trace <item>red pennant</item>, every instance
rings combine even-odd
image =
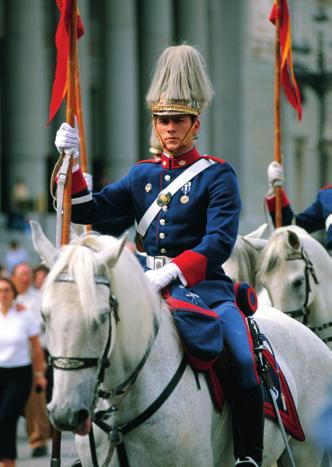
[[[269,19],[274,25],[278,17],[280,17],[280,37],[281,59],[280,63],[281,81],[285,94],[289,102],[297,111],[299,120],[302,118],[302,110],[301,99],[293,68],[292,56],[291,33],[291,24],[287,1],[288,0],[281,0],[279,12],[275,2],[273,6],[270,15]]]
[[[55,40],[57,51],[57,56],[55,76],[52,90],[52,94],[49,113],[49,119],[47,124],[49,124],[58,111],[66,94],[67,75],[69,50],[70,37],[69,33],[70,29],[71,14],[73,6],[73,0],[56,0],[57,6],[60,12],[60,19],[56,33]],[[77,40],[84,34],[84,26],[78,12],[77,21]]]

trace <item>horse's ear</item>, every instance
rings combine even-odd
[[[300,249],[301,245],[301,244],[300,240],[298,236],[295,232],[291,230],[287,230],[288,238],[288,242],[289,246],[293,249],[296,250]]]
[[[32,239],[33,245],[36,251],[49,268],[53,266],[57,258],[58,254],[57,250],[49,240],[44,233],[39,223],[31,220],[30,225],[32,233]]]
[[[243,241],[249,245],[251,247],[258,251],[261,251],[265,246],[267,242],[267,240],[266,239],[258,238],[252,238],[245,235],[246,236],[242,236]]]
[[[245,235],[246,240],[248,238],[261,239],[267,231],[269,227],[267,223],[264,223],[255,230]]]
[[[114,244],[109,247],[104,249],[104,250],[99,252],[96,254],[97,262],[101,265],[103,265],[107,264],[109,267],[113,267],[115,265],[119,258],[127,241],[127,236],[125,235],[119,240]]]

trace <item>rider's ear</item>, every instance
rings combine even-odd
[[[54,246],[48,239],[44,233],[39,223],[31,220],[30,225],[32,233],[32,241],[35,249],[47,266],[50,268],[53,266],[58,256],[59,252]]]
[[[109,267],[113,267],[116,263],[120,256],[127,241],[127,235],[125,235],[119,240],[114,243],[107,248],[106,248],[102,251],[98,252],[96,256],[97,260],[100,265],[105,265],[106,263]]]
[[[290,230],[287,230],[288,238],[288,243],[290,246],[292,248],[296,250],[300,249],[301,245],[300,239],[296,233]]]

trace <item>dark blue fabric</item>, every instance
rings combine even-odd
[[[325,229],[325,222],[327,218],[332,212],[332,186],[328,186],[320,190],[319,191],[315,200],[311,205],[298,214],[294,214],[290,204],[287,205],[282,208],[282,225],[285,226],[292,224],[294,219],[296,224],[311,233],[316,231]],[[327,232],[326,248],[332,249],[332,228],[330,226]],[[275,222],[275,211],[269,213],[270,214],[274,224]]]
[[[195,312],[190,312],[184,307],[173,312],[175,323],[182,341],[190,354],[203,361],[210,361],[219,356],[223,349],[224,342],[226,342],[231,353],[232,357],[232,381],[233,387],[240,390],[255,387],[258,383],[249,334],[245,319],[238,309],[234,301],[228,301],[217,304],[219,305],[212,310],[217,313],[218,318],[209,317],[203,313]],[[203,300],[195,292],[195,288],[189,289],[176,282],[171,285],[169,289],[170,295],[176,299],[207,310],[211,310]]]
[[[226,302],[219,305],[215,310],[218,314],[223,329],[224,339],[230,349],[232,358],[232,384],[235,389],[242,390],[250,389],[260,384],[257,378],[256,367],[253,352],[251,346],[251,340],[245,319],[236,306],[234,302]]]
[[[205,362],[212,361],[218,357],[223,349],[223,333],[222,326],[218,318],[207,314],[198,310],[194,311],[190,310],[189,305],[195,306],[205,310],[209,309],[205,302],[195,293],[195,289],[189,289],[182,286],[179,282],[175,282],[170,286],[169,291],[172,297],[183,302],[188,302],[188,308],[183,307],[172,309],[174,321],[184,346],[188,353],[196,358]]]
[[[225,274],[221,266],[229,257],[237,237],[241,204],[237,179],[233,169],[226,161],[212,165],[192,179],[187,194],[189,201],[185,204],[180,201],[183,193],[180,189],[173,197],[166,210],[161,210],[152,222],[143,240],[145,250],[150,256],[165,255],[173,258],[190,249],[207,257],[207,266],[206,277],[209,282],[209,291],[202,298],[211,302],[234,299],[232,283]],[[73,205],[72,210],[72,222],[84,224],[97,224],[125,218],[139,221],[162,189],[164,189],[188,167],[164,169],[161,163],[142,162],[133,166],[127,175],[120,180],[107,186],[100,193],[94,193],[91,201]],[[198,285],[202,291],[206,289],[204,282]],[[164,238],[159,237],[160,232],[164,233]],[[146,188],[150,183],[151,188],[148,192]],[[113,233],[113,226],[109,233]]]

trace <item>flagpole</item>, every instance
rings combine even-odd
[[[81,166],[83,173],[88,173],[89,169],[88,168],[87,156],[86,141],[85,133],[84,118],[82,102],[81,91],[80,79],[79,60],[78,53],[78,49],[76,46],[76,57],[75,80],[75,88],[76,106],[76,110],[78,126],[80,138],[80,160]],[[91,231],[91,225],[85,225],[85,231]]]
[[[281,136],[280,113],[280,94],[281,84],[280,63],[281,59],[280,54],[280,0],[275,0],[277,11],[275,26],[275,69],[274,92],[274,160],[279,163],[282,164],[280,147],[281,143]],[[276,186],[275,189],[276,202],[275,213],[275,225],[277,228],[282,226],[282,190],[280,186]]]
[[[69,125],[73,127],[75,126],[75,74],[77,54],[77,0],[72,0],[71,22],[70,31],[70,40],[69,49],[68,66],[67,89],[67,97],[66,120]],[[72,178],[72,157],[70,157],[64,194],[63,211],[63,220],[62,229],[61,244],[67,244],[70,240],[71,206]]]
[[[68,64],[67,87],[67,96],[66,119],[67,123],[74,128],[75,122],[75,74],[77,54],[77,0],[72,0],[72,6],[70,28],[70,38]],[[61,239],[61,245],[69,244],[70,238],[71,208],[72,176],[72,156],[70,156],[68,170],[64,189],[63,210],[63,217]],[[61,432],[55,429],[53,431],[52,442],[51,467],[59,467],[61,464]]]

